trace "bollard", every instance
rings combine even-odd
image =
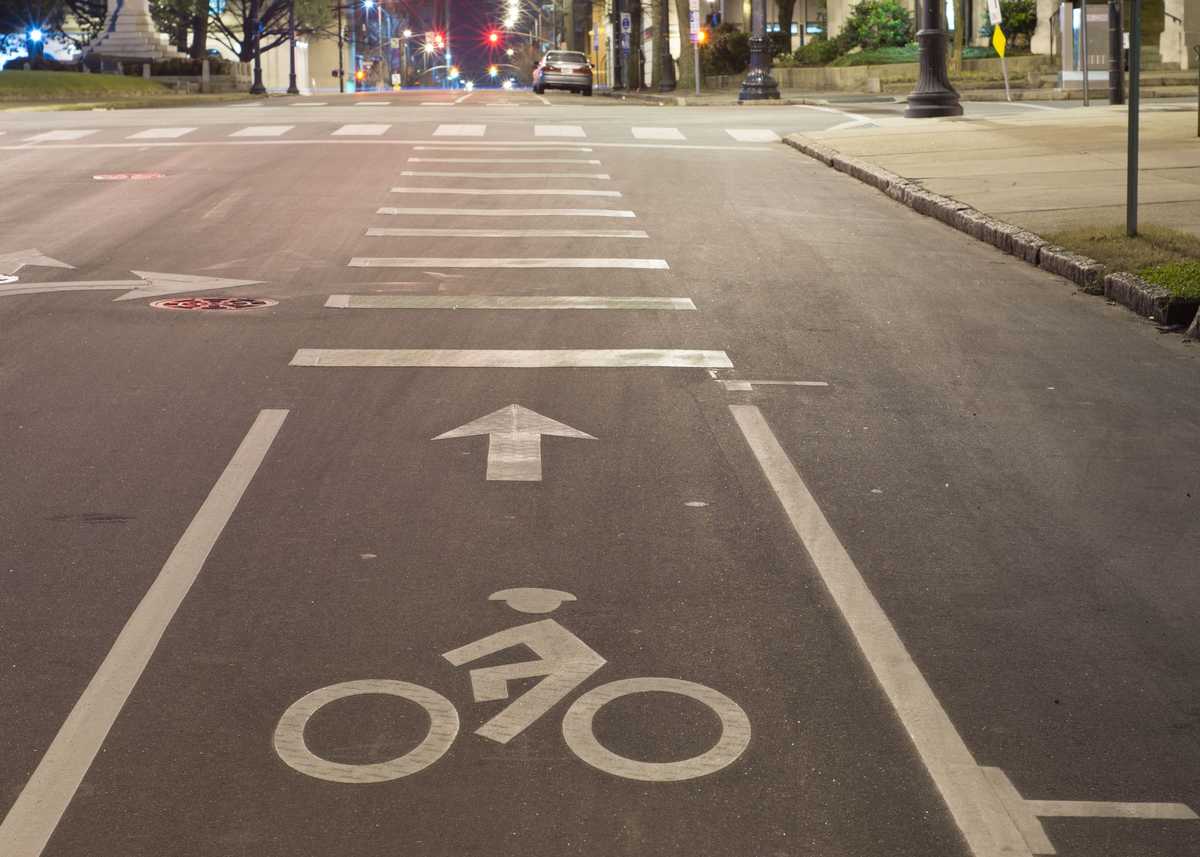
[[[200,91],[207,94],[210,90],[210,64],[208,59],[203,59],[201,65],[201,78]]]

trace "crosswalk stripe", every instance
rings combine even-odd
[[[576,196],[599,197],[621,197],[621,192],[604,190],[564,189],[543,189],[531,188],[509,189],[450,188],[416,187],[403,186],[390,188],[392,193],[431,195],[515,196]]]
[[[416,163],[466,163],[489,164],[562,164],[585,165],[600,165],[602,161],[594,159],[537,158],[438,158],[410,157],[407,162]]]
[[[677,128],[665,127],[643,127],[635,126],[631,128],[633,136],[637,139],[654,140],[686,140],[686,138]]]
[[[628,218],[637,217],[632,210],[596,209],[564,209],[544,208],[522,209],[437,208],[411,207],[382,207],[375,212],[380,215],[405,216],[440,216],[453,217],[472,216],[495,217],[544,216]]]
[[[537,137],[559,137],[582,138],[586,136],[581,126],[573,125],[534,125],[534,135]]]
[[[741,142],[777,142],[781,139],[774,131],[767,129],[726,129],[726,133],[735,140]]]
[[[348,264],[349,267],[426,268],[501,268],[541,269],[564,268],[599,269],[641,269],[668,270],[669,266],[665,259],[654,259],[589,257],[580,258],[500,257],[487,258],[473,257],[353,257]]]
[[[301,102],[293,102],[289,103],[289,106],[298,107],[307,107],[326,106],[327,102],[317,102],[303,101]]]
[[[354,105],[358,107],[367,106],[389,106],[391,102],[387,101],[374,101],[370,102],[359,102]]]
[[[405,170],[400,172],[401,177],[458,177],[491,179],[538,178],[560,178],[610,180],[610,174],[551,173],[505,172],[462,172],[440,171],[419,171]]]
[[[343,126],[331,133],[335,136],[379,136],[384,134],[391,126],[387,124],[349,124]]]
[[[480,137],[484,135],[486,128],[486,124],[441,124],[434,130],[434,136],[461,136]]]
[[[172,139],[181,137],[196,130],[194,127],[169,127],[167,128],[153,128],[145,130],[129,135],[127,139]]]
[[[294,128],[292,125],[276,125],[274,126],[248,126],[232,133],[228,136],[235,137],[277,137],[281,136]]]
[[[366,233],[366,237],[422,237],[435,238],[439,237],[462,238],[612,238],[643,239],[648,238],[648,234],[641,230],[589,229],[474,229],[452,228],[401,228],[369,227]]]
[[[655,367],[660,368],[733,368],[733,363],[724,350],[634,348],[626,349],[558,349],[546,350],[524,349],[469,350],[463,349],[334,349],[300,348],[289,363],[293,366],[322,367],[367,367],[526,368],[578,367],[605,368]]]
[[[583,146],[564,144],[556,145],[552,144],[531,148],[517,144],[508,146],[487,144],[459,144],[455,145],[413,145],[413,151],[478,152],[487,152],[491,153],[506,152],[525,152],[529,153],[548,152],[571,152],[590,153],[595,150],[589,146]]]
[[[60,130],[44,132],[27,138],[25,138],[25,142],[44,142],[71,141],[80,139],[98,133],[98,129],[71,129],[69,130]]]
[[[697,310],[690,298],[619,296],[522,296],[500,295],[362,295],[341,294],[329,296],[325,308],[354,309],[504,309],[517,310],[592,309],[673,310],[683,311]]]

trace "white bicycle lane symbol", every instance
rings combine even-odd
[[[561,724],[566,745],[587,764],[612,775],[635,780],[661,782],[686,780],[718,772],[736,760],[749,744],[752,729],[745,711],[729,697],[704,685],[679,679],[643,677],[613,681],[587,691],[570,705]],[[323,780],[341,783],[381,783],[412,775],[434,764],[449,750],[461,726],[457,710],[447,698],[428,688],[400,680],[368,679],[333,684],[311,692],[292,704],[283,714],[274,732],[274,748],[282,760],[296,771]],[[509,681],[545,676],[541,681],[476,730],[476,734],[501,744],[508,743],[605,665],[607,661],[556,620],[546,619],[507,629],[443,654],[452,665],[460,666],[514,646],[525,645],[539,656],[537,660],[473,669],[469,676],[476,703],[509,699]],[[646,762],[624,757],[608,749],[596,737],[592,723],[598,711],[607,704],[628,695],[648,692],[677,694],[707,705],[721,721],[721,735],[714,745],[696,757],[670,762]],[[306,723],[327,704],[358,695],[391,695],[421,705],[431,719],[428,733],[418,746],[401,756],[381,762],[358,764],[330,761],[311,752],[304,737]],[[488,597],[523,613],[550,613],[564,602],[577,600],[568,592],[538,588],[518,588],[499,591]]]

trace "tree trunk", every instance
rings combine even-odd
[[[948,71],[956,75],[961,71],[962,65],[964,41],[964,32],[967,25],[965,18],[965,12],[966,0],[954,0],[955,18],[955,27],[953,44]]]
[[[777,6],[780,29],[781,34],[785,35],[788,53],[792,50],[791,31],[793,22],[794,10],[796,4],[796,0],[777,0]]]
[[[196,12],[192,19],[192,41],[190,51],[190,56],[195,59],[204,59],[207,55],[208,19],[207,3],[202,0],[203,6],[197,8]]]
[[[188,52],[189,20],[182,18],[176,23],[175,30],[174,47],[182,53]]]
[[[675,5],[681,41],[677,83],[680,90],[687,91],[695,91],[694,59],[693,53],[696,47],[690,41],[688,27],[690,6],[688,0],[675,0]]]

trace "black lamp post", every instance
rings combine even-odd
[[[263,83],[261,64],[261,34],[262,26],[259,19],[260,13],[260,5],[259,0],[252,0],[250,10],[251,36],[253,40],[253,81],[249,94],[262,95],[266,94],[266,89]]]
[[[905,112],[905,118],[925,118],[963,115],[963,111],[958,95],[948,80],[946,55],[948,34],[942,27],[941,0],[923,0],[921,27],[917,34],[919,45],[919,77],[916,87],[908,98],[908,106]]]
[[[673,58],[670,52],[670,39],[668,6],[669,0],[657,0],[658,4],[660,43],[657,50],[661,52],[661,79],[659,83],[659,92],[666,92],[675,90],[677,84]]]
[[[766,0],[751,0],[750,64],[748,73],[741,86],[737,101],[779,99],[780,95],[777,82],[770,76],[770,65],[769,42],[765,32]]]
[[[289,85],[286,91],[290,95],[300,95],[297,85],[296,70],[296,57],[295,52],[296,48],[295,15],[295,0],[291,0],[289,4]]]

